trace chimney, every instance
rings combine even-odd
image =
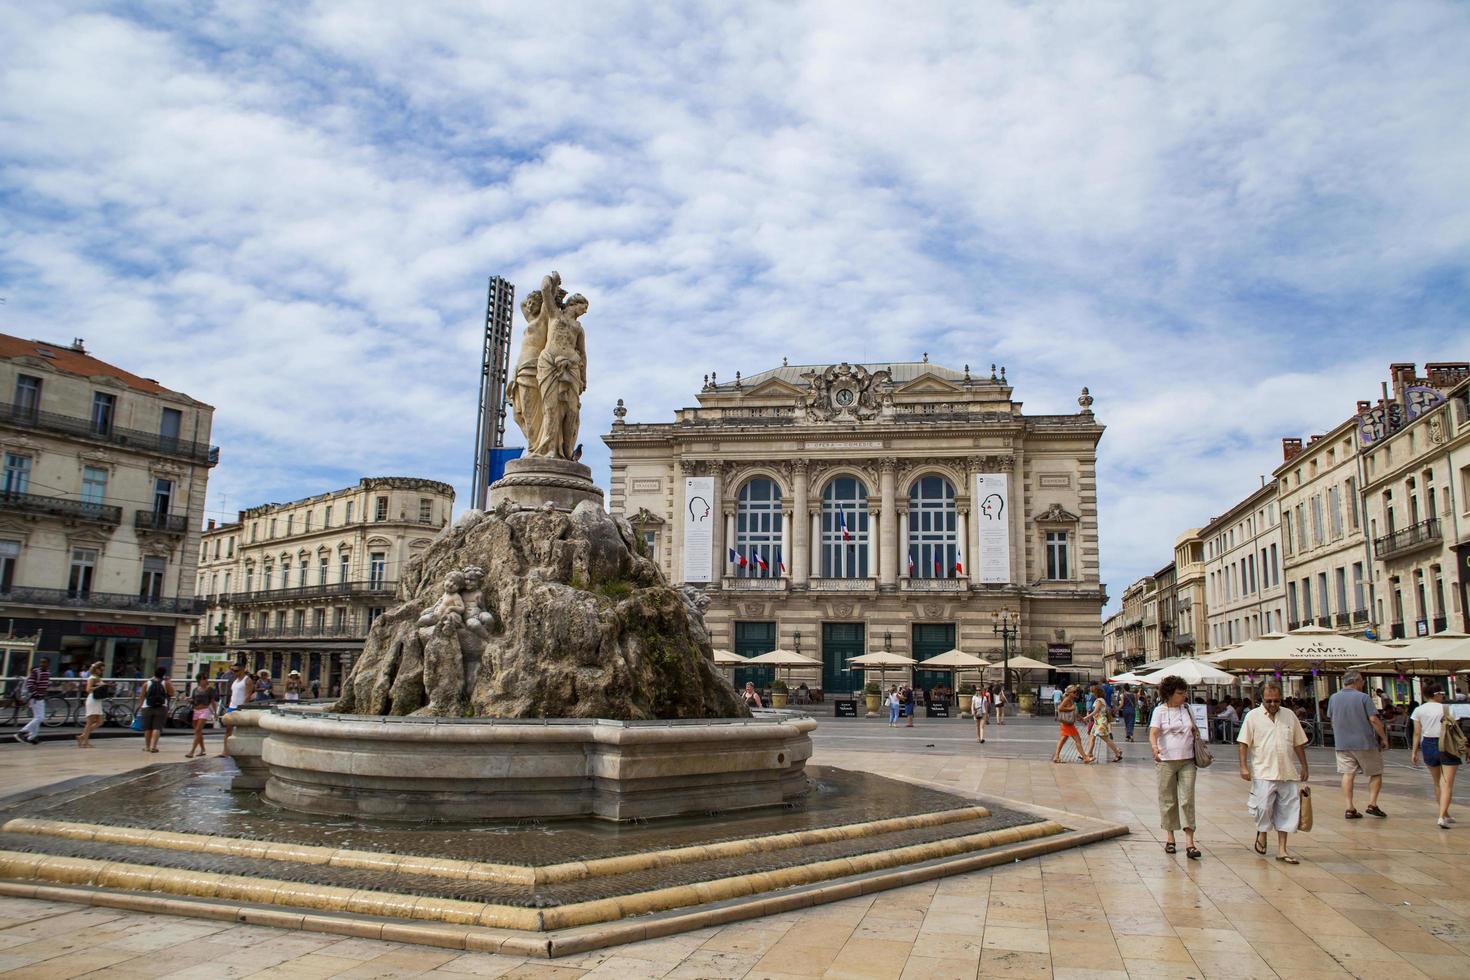
[[[75,338],[70,346],[70,350],[79,353],[85,354],[84,339],[82,338]]]
[[[1373,404],[1371,401],[1365,400],[1358,400],[1356,404],[1357,405],[1356,414],[1361,415],[1365,414],[1372,410]]]
[[[1309,437],[1307,444],[1310,447],[1326,436],[1322,434],[1316,434]]]
[[[1289,461],[1298,455],[1303,451],[1303,441],[1299,438],[1282,438],[1283,461]]]
[[[1447,390],[1470,376],[1470,363],[1464,362],[1437,362],[1426,363],[1425,367],[1428,383],[1433,387],[1442,391]]]
[[[216,527],[216,519],[208,519],[207,524],[206,531],[213,531]]]

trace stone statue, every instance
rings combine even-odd
[[[547,303],[547,293],[544,289],[526,297],[520,306],[527,323],[512,381],[511,400],[515,420],[526,436],[528,447],[535,445],[540,436],[542,411],[539,387],[537,381],[537,362],[545,343],[547,322],[555,307],[556,291],[551,293],[552,303]]]
[[[538,359],[537,374],[542,410],[542,428],[533,454],[571,460],[576,449],[580,418],[580,396],[586,388],[586,362],[585,333],[577,319],[587,311],[589,303],[581,294],[575,294],[549,319],[545,344]]]

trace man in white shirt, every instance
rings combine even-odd
[[[1308,780],[1308,767],[1305,748],[1308,739],[1294,712],[1282,709],[1282,691],[1279,682],[1267,681],[1261,689],[1261,704],[1247,713],[1237,739],[1241,778],[1251,783],[1248,811],[1256,823],[1257,834],[1254,848],[1258,854],[1266,854],[1269,830],[1277,831],[1277,861],[1293,865],[1300,863],[1287,849],[1288,833],[1298,829],[1300,817],[1300,785]]]

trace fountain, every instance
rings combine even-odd
[[[397,604],[376,619],[337,703],[238,711],[230,715],[232,762],[163,766],[9,800],[0,834],[0,894],[38,896],[527,955],[556,955],[804,906],[1006,862],[1125,832],[1121,825],[969,798],[936,788],[808,764],[815,720],[797,712],[750,712],[715,667],[698,590],[670,586],[626,521],[605,512],[588,468],[573,460],[586,373],[582,296],[567,296],[554,272],[522,303],[526,324],[511,399],[530,451],[490,488],[490,509],[468,512],[441,533],[401,574]]]

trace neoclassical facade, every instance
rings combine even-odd
[[[286,503],[267,504],[240,511],[238,522],[210,526],[204,533],[199,557],[198,592],[207,602],[205,616],[191,646],[195,663],[243,661],[253,669],[270,669],[276,678],[295,668],[308,680],[317,679],[323,693],[334,691],[353,656],[359,653],[373,619],[393,602],[403,565],[427,548],[436,534],[450,521],[455,493],[447,483],[410,477],[368,477],[353,486]]]
[[[833,691],[854,690],[863,678],[846,664],[852,656],[887,648],[922,660],[956,647],[999,661],[1001,644],[991,617],[1008,611],[1020,621],[1014,649],[1051,662],[1101,664],[1100,612],[1105,596],[1098,575],[1096,450],[1103,431],[1084,389],[1076,415],[1025,415],[1003,373],[973,374],[924,361],[882,365],[786,365],[728,383],[708,378],[694,406],[678,410],[672,423],[628,423],[621,400],[606,443],[612,451],[609,510],[628,517],[673,581],[699,585],[711,600],[706,616],[717,644],[748,656],[781,646],[821,659],[823,666],[792,677]],[[949,677],[919,670],[919,682],[937,684]]]
[[[1287,622],[1277,485],[1274,480],[1262,486],[1209,523],[1200,533],[1205,545],[1204,579],[1207,598],[1207,654],[1253,639],[1265,633],[1285,630]]]

